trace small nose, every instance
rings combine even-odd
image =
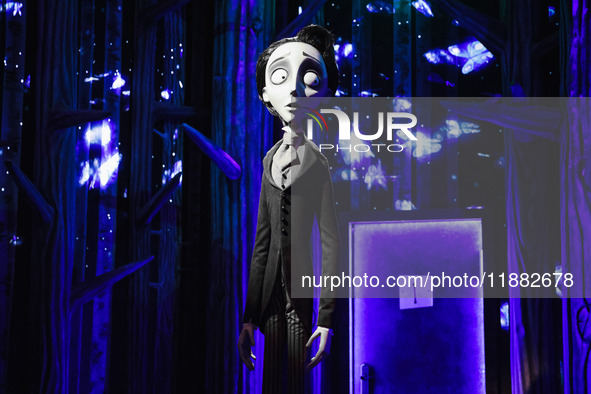
[[[304,81],[300,78],[299,74],[297,77],[295,74],[290,82],[291,83],[291,87],[290,85],[291,90],[289,94],[293,97],[306,97],[306,88],[304,84]]]
[[[293,86],[292,84],[290,95],[293,97],[305,97],[305,88],[303,82],[300,81],[294,78],[294,81],[292,82]]]

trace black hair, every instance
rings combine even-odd
[[[324,61],[326,67],[328,79],[328,86],[334,94],[337,90],[339,82],[339,73],[334,50],[334,37],[332,33],[323,27],[316,25],[308,25],[300,30],[296,36],[282,39],[272,43],[259,56],[256,67],[256,78],[257,90],[260,100],[263,101],[269,110],[274,115],[278,115],[270,104],[265,102],[262,96],[265,85],[266,66],[271,55],[278,47],[286,43],[293,42],[301,42],[311,45],[319,51]]]

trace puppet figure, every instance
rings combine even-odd
[[[291,103],[293,97],[320,97],[333,96],[338,86],[339,75],[334,53],[332,33],[322,27],[311,25],[304,28],[295,36],[272,43],[259,57],[256,69],[256,80],[259,97],[273,115],[280,118],[284,126],[283,138],[270,149],[263,160],[263,171],[255,242],[250,270],[246,305],[238,345],[241,359],[250,370],[254,370],[253,358],[254,332],[258,327],[265,336],[263,383],[263,393],[306,393],[310,391],[309,370],[318,364],[330,351],[335,301],[328,289],[321,289],[316,326],[313,330],[313,298],[291,298],[291,279],[300,280],[301,275],[314,275],[310,250],[311,235],[315,216],[320,230],[322,250],[322,275],[334,275],[337,268],[339,241],[332,185],[328,162],[318,148],[293,121],[296,107]],[[316,338],[320,340],[318,352],[310,359],[309,348]]]

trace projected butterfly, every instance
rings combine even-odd
[[[494,58],[493,54],[478,40],[473,39],[467,42],[457,45],[448,46],[448,51],[450,54],[459,58],[467,59],[462,68],[462,73],[466,74],[484,67],[490,60]]]

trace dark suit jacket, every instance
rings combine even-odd
[[[305,138],[306,149],[301,165],[290,186],[283,191],[274,183],[271,173],[273,156],[281,144],[281,140],[270,149],[263,161],[264,170],[261,185],[256,237],[250,269],[247,298],[243,321],[262,326],[264,313],[274,289],[275,281],[282,272],[278,264],[282,264],[288,293],[292,295],[291,282],[293,274],[295,282],[301,284],[301,275],[314,275],[311,256],[310,243],[314,217],[316,216],[320,232],[322,248],[322,275],[336,275],[338,260],[339,240],[332,184],[328,161],[313,142]],[[335,302],[329,289],[322,288],[320,300],[317,325],[332,329],[332,318]],[[313,307],[313,298],[296,298],[292,297],[292,306],[308,331],[312,333]]]

